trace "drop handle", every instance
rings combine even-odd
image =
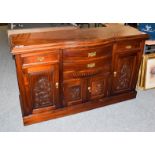
[[[89,63],[88,65],[87,63],[87,68],[94,68],[96,64],[94,63]]]
[[[89,54],[88,52],[88,57],[95,57],[96,56],[96,52],[90,52]]]
[[[117,72],[115,70],[113,73],[114,77],[118,76],[117,75]]]
[[[91,94],[91,87],[88,87],[88,90]]]
[[[57,81],[55,84],[56,89],[60,88],[59,87],[59,83]]]

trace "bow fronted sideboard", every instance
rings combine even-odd
[[[51,119],[73,114],[89,110],[111,104],[134,98],[136,97],[136,86],[138,74],[143,52],[145,40],[149,37],[147,34],[141,32],[134,28],[117,24],[111,24],[104,27],[84,29],[71,29],[43,32],[30,32],[10,35],[9,37],[11,52],[15,57],[16,68],[20,95],[20,100],[24,124],[27,125]]]

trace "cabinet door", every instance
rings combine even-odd
[[[86,89],[87,81],[82,79],[72,79],[74,80],[70,80],[64,81],[64,90],[63,88],[64,96],[64,101],[63,101],[65,106],[76,105],[74,104],[79,104],[85,101],[86,97]]]
[[[109,91],[109,86],[108,88],[110,80],[110,75],[109,77],[103,76],[96,76],[98,77],[94,77],[90,78],[90,81],[88,85],[88,96],[89,100],[98,99],[102,98],[108,95]]]
[[[114,60],[113,68],[113,72],[112,89],[112,93],[115,94],[124,92],[132,90],[133,88],[132,84],[135,83],[134,78],[135,77],[136,77],[138,73],[135,66],[139,64],[136,64],[138,60],[138,55],[139,51],[135,51],[135,50],[133,51],[127,51],[120,53],[116,53]]]
[[[31,113],[39,109],[42,109],[46,107],[51,107],[49,108],[54,109],[58,106],[59,102],[59,68],[57,64],[53,64],[55,65],[42,66],[38,67],[30,67],[25,70],[26,74],[25,75],[25,80],[24,82],[26,87],[27,101],[28,99],[29,109],[30,113]]]

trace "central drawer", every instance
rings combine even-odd
[[[63,61],[66,62],[72,62],[79,61],[90,60],[98,58],[102,58],[101,57],[103,58],[109,56],[113,55],[112,54],[112,45],[105,45],[107,46],[102,47],[104,46],[97,46],[90,48],[91,47],[87,48],[83,48],[71,49],[65,49],[63,53]]]
[[[98,74],[103,73],[105,73],[106,74],[111,72],[111,66],[112,62],[111,64],[112,57],[110,55],[109,57],[97,59],[97,58],[93,60],[77,61],[73,63],[74,62],[68,63],[63,63],[63,71],[64,79],[66,80],[72,78],[80,78],[87,77]]]
[[[106,68],[106,66],[111,64],[111,59],[113,58],[109,56],[109,58],[108,56],[105,60],[104,58],[98,59],[87,61],[80,61],[72,63],[63,63],[63,70],[64,72],[69,71],[76,71],[85,70],[96,69],[102,67],[102,68]]]

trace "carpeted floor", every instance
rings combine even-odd
[[[18,87],[16,77],[15,65],[11,55],[9,51],[7,36],[6,32],[4,30],[0,32],[0,131],[65,131],[69,132],[78,131],[110,131],[115,132],[122,131],[155,131],[155,89],[150,90],[146,91],[138,91],[138,95],[136,99],[131,100],[112,105],[77,114],[70,116],[65,117],[44,122],[28,126],[23,126],[21,113],[20,109],[18,91]]]

